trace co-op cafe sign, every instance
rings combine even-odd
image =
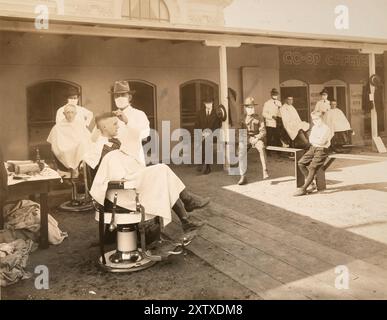
[[[330,53],[311,52],[305,52],[294,50],[287,50],[282,52],[282,64],[289,66],[301,66],[301,65],[318,67],[319,66],[331,66],[354,67],[368,67],[368,56],[363,54]]]

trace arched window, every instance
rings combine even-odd
[[[218,94],[218,86],[216,83],[206,80],[192,80],[181,85],[180,90],[181,114],[181,127],[186,129],[193,133],[194,126],[197,112],[203,105],[204,99],[207,97],[213,97],[215,106],[219,103]]]
[[[142,80],[127,80],[125,81],[129,81],[130,89],[136,91],[132,99],[131,104],[136,108],[145,112],[150,122],[150,126],[152,129],[156,129],[156,86],[149,82]],[[116,108],[113,95],[112,96],[112,110],[116,110]]]
[[[328,99],[330,100],[334,99],[337,100],[337,107],[341,109],[347,117],[348,119],[350,115],[350,112],[347,112],[347,85],[344,81],[340,80],[332,80],[325,83],[324,84],[324,88],[326,88],[328,92]]]
[[[168,8],[163,0],[124,0],[122,7],[122,16],[130,19],[147,20],[170,21]]]
[[[293,105],[297,110],[300,117],[303,121],[309,121],[309,114],[310,114],[308,98],[308,86],[305,82],[298,80],[288,80],[280,83],[280,89],[281,99],[284,101],[288,96],[292,96],[294,99]]]
[[[27,87],[27,117],[29,148],[30,156],[34,157],[36,148],[40,149],[41,156],[45,158],[50,158],[50,147],[46,140],[52,127],[55,125],[56,110],[66,104],[67,100],[67,93],[70,88],[76,88],[81,93],[81,88],[78,84],[61,80],[44,80]],[[81,94],[79,103],[81,106]]]

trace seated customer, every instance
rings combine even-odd
[[[331,135],[331,131],[329,127],[323,122],[322,117],[322,113],[319,111],[314,111],[311,115],[314,126],[313,127],[310,134],[309,141],[311,145],[309,149],[301,158],[298,163],[298,165],[305,178],[305,182],[303,186],[297,190],[294,196],[301,196],[307,194],[307,189],[312,183],[317,172],[324,164],[328,156],[328,149],[330,145]]]
[[[247,180],[246,176],[247,170],[247,153],[250,148],[255,148],[259,154],[262,167],[262,175],[263,179],[267,179],[269,176],[267,168],[265,147],[266,131],[264,120],[255,112],[255,108],[256,104],[253,97],[247,97],[244,104],[246,114],[240,125],[240,134],[248,133],[245,140],[247,144],[245,145],[243,139],[241,139],[238,152],[239,161],[240,177],[238,184],[241,185],[247,184]]]
[[[183,183],[167,165],[161,164],[146,167],[138,156],[138,149],[137,144],[139,132],[130,129],[126,131],[127,136],[121,140],[116,137],[118,132],[118,119],[109,112],[96,117],[96,124],[101,132],[101,135],[91,149],[85,156],[86,163],[93,169],[97,169],[90,192],[91,196],[100,204],[104,204],[106,195],[108,200],[113,201],[106,193],[109,181],[120,180],[127,180],[132,187],[136,188],[140,195],[140,202],[144,207],[147,214],[162,217],[166,226],[171,220],[171,207],[175,212],[181,221],[184,231],[190,231],[202,225],[191,220],[186,212],[208,205],[209,199],[200,199],[188,193]],[[120,190],[116,205],[133,210],[130,196],[134,193],[129,190]]]
[[[63,114],[65,118],[56,124],[52,129],[47,140],[51,145],[52,151],[57,159],[64,167],[63,169],[70,169],[73,174],[77,175],[77,170],[79,165],[82,160],[88,146],[91,142],[90,137],[90,133],[82,123],[76,119],[77,112],[75,106],[69,104],[65,106]]]
[[[332,145],[332,149],[335,151],[340,151],[340,148],[345,144],[350,144],[350,135],[352,132],[351,126],[344,113],[341,109],[337,108],[337,100],[331,100],[330,104],[331,108],[326,114],[326,123],[330,128],[333,136],[331,141]]]
[[[284,128],[289,136],[293,143],[294,147],[304,148],[308,147],[309,144],[306,133],[309,129],[309,123],[302,121],[297,111],[293,105],[293,96],[288,96],[285,103],[280,107],[280,112]]]

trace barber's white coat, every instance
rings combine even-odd
[[[310,127],[309,123],[306,122],[301,120],[297,111],[292,105],[285,104],[280,108],[280,112],[285,130],[286,130],[291,140],[295,139],[299,131],[300,130],[307,131]]]
[[[271,127],[275,128],[277,125],[276,120],[272,118],[280,116],[280,112],[279,109],[282,105],[280,101],[272,99],[269,99],[269,100],[265,102],[263,108],[262,115],[265,120],[265,124],[267,127]]]
[[[117,205],[129,209],[135,209],[134,196],[134,192],[130,190],[117,190],[107,193],[108,181],[127,179],[131,186],[135,188],[139,194],[140,203],[144,206],[146,214],[162,217],[165,225],[171,222],[171,209],[179,197],[180,193],[186,188],[183,183],[173,172],[169,167],[164,164],[159,164],[146,167],[135,158],[126,154],[121,150],[116,150],[108,153],[102,160],[92,185],[90,192],[91,196],[100,204],[104,203],[105,197],[112,201],[114,200],[114,193],[118,192]]]

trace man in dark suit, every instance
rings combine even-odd
[[[0,230],[4,228],[3,208],[7,193],[8,177],[6,169],[4,165],[4,160],[1,148],[0,149],[0,214],[1,212],[0,219]]]
[[[213,98],[207,96],[204,100],[204,105],[202,109],[198,111],[195,124],[195,129],[202,129],[202,166],[198,166],[198,171],[200,171],[204,174],[209,174],[211,171],[211,165],[205,161],[206,147],[206,139],[214,139],[212,134],[215,130],[220,128],[222,124],[221,120],[218,116],[216,112],[215,108],[213,104]],[[211,152],[213,151],[211,148]]]

